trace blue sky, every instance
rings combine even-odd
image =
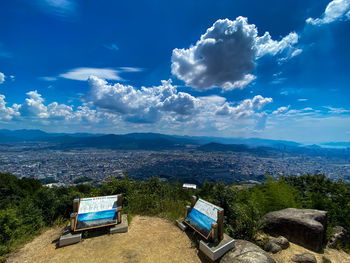
[[[170,134],[205,135],[228,137],[255,137],[291,140],[306,143],[315,143],[350,140],[350,69],[350,0],[264,1],[208,1],[139,1],[13,0],[2,4],[0,11],[0,128],[17,129],[40,129],[51,132],[91,132],[106,133],[157,132]]]

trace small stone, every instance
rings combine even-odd
[[[276,244],[280,246],[283,249],[287,249],[290,245],[288,239],[282,236],[280,236],[276,238],[272,238],[271,241]]]
[[[295,256],[292,259],[292,261],[300,263],[317,263],[317,261],[314,255],[310,253],[306,253],[308,252],[305,253],[293,255]]]
[[[274,254],[280,252],[282,250],[281,246],[280,246],[271,240],[270,241],[266,243],[264,247],[265,251],[272,252]]]

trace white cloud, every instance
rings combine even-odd
[[[79,68],[76,68],[69,71],[65,73],[58,75],[63,78],[75,80],[84,81],[88,80],[90,76],[95,76],[102,79],[113,80],[121,80],[122,78],[118,76],[119,71],[114,69],[108,68],[96,68],[83,67]]]
[[[31,91],[25,94],[27,94],[29,98],[26,98],[24,103],[19,105],[15,104],[12,108],[6,108],[6,111],[11,113],[6,115],[20,117],[22,121],[30,120],[31,122],[36,121],[40,121],[40,123],[48,125],[54,123],[58,123],[61,125],[67,124],[74,125],[78,125],[86,123],[97,123],[101,121],[104,117],[105,113],[98,113],[95,109],[91,109],[91,108],[88,104],[84,104],[80,106],[79,105],[75,111],[73,106],[69,106],[64,104],[60,104],[57,102],[53,102],[47,105],[44,104],[44,100],[41,95],[36,91]],[[1,118],[1,112],[5,112],[4,103],[4,96],[1,101],[1,94],[0,97],[0,120]]]
[[[174,112],[181,115],[189,115],[193,114],[195,109],[196,109],[199,102],[198,99],[195,98],[188,93],[180,92],[176,94],[172,94],[169,98],[168,96],[161,104],[162,104],[162,110]]]
[[[297,100],[300,102],[304,102],[309,100],[306,98],[301,98]]]
[[[227,102],[221,106],[217,108],[216,113],[216,115],[229,115],[233,118],[244,118],[252,116],[256,113],[256,110],[260,110],[265,106],[273,101],[272,98],[265,98],[260,95],[256,95],[253,99],[246,99],[236,106],[232,106]]]
[[[57,102],[53,102],[47,106],[48,117],[52,118],[53,119],[68,119],[72,118],[73,108],[64,104],[58,104]]]
[[[289,110],[290,106],[289,104],[288,106],[284,106],[280,107],[276,110],[271,113],[275,115],[279,114],[283,114],[287,112]]]
[[[242,80],[235,81],[234,83],[228,82],[224,83],[222,87],[223,90],[226,91],[232,90],[235,89],[242,89],[252,82],[252,81],[256,79],[256,76],[255,76],[251,74],[246,74],[243,78]]]
[[[35,117],[42,118],[48,118],[49,114],[47,110],[47,107],[43,104],[44,100],[41,95],[35,90],[36,91],[31,91],[25,94],[29,96],[29,98],[26,98],[24,104],[21,105],[19,110],[21,114],[21,116]]]
[[[299,53],[300,55],[300,50],[294,48],[294,45],[298,43],[298,39],[299,37],[297,33],[293,32],[290,33],[279,41],[273,40],[272,39],[269,33],[270,32],[265,32],[265,34],[261,37],[257,37],[256,40],[257,58],[259,58],[267,54],[274,56],[288,49],[291,57],[294,52],[294,56],[298,54]]]
[[[5,77],[4,73],[0,72],[0,84],[4,83],[5,81]]]
[[[248,24],[247,18],[239,17],[232,21],[228,19],[218,20],[200,38],[195,45],[185,49],[174,49],[172,56],[172,74],[184,81],[187,85],[199,90],[205,90],[217,87],[221,87],[225,90],[229,90],[237,88],[243,88],[247,85],[255,78],[251,73],[255,67],[255,61],[259,58],[268,54],[274,56],[282,53],[287,59],[300,53],[294,46],[298,41],[298,36],[294,31],[279,41],[273,40],[268,32],[259,38],[257,27],[253,24]]]
[[[119,69],[124,72],[141,72],[145,69],[142,68],[134,67],[120,67],[117,69]]]
[[[52,82],[57,80],[57,77],[49,76],[41,76],[43,77],[38,77],[39,80],[48,81],[48,82]]]
[[[313,25],[321,25],[330,23],[343,19],[349,19],[350,17],[350,0],[332,0],[327,6],[321,18],[307,18],[306,22]]]
[[[328,112],[333,114],[337,114],[348,113],[350,112],[350,110],[342,108],[338,108],[329,106],[324,106],[324,108],[328,109]]]
[[[106,81],[94,76],[89,78],[90,91],[88,97],[95,105],[101,109],[124,115],[126,120],[133,122],[153,122],[158,121],[161,117],[161,112],[167,111],[182,115],[192,115],[198,106],[199,101],[188,93],[181,92],[177,92],[176,86],[172,86],[171,81],[162,81],[162,85],[154,87],[137,89],[130,85],[125,85],[118,83],[113,85],[108,83]]]
[[[0,121],[3,120],[7,121],[12,119],[13,117],[18,116],[19,116],[18,107],[18,106],[19,105],[15,104],[11,107],[7,107],[6,104],[7,104],[5,100],[5,96],[0,94]]]

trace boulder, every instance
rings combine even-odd
[[[336,227],[333,227],[327,246],[330,248],[337,248],[338,243],[339,244],[342,244],[346,242],[348,238],[347,236],[347,232],[343,227],[339,226],[334,226]]]
[[[250,242],[243,240],[235,240],[235,248],[228,252],[221,258],[220,263],[276,263],[274,259],[267,253],[259,247],[256,245]]]
[[[292,261],[300,263],[317,263],[317,261],[314,255],[310,253],[306,253],[308,252],[305,253],[293,255],[295,256],[292,259]]]
[[[276,238],[271,238],[265,245],[264,249],[269,252],[276,253],[282,250],[283,249],[287,249],[289,246],[289,242],[285,237],[281,236]]]
[[[302,209],[288,208],[282,210],[271,212],[267,214],[262,218],[262,222],[264,225],[264,231],[269,234],[274,235],[280,235],[286,237],[290,241],[317,252],[321,250],[324,237],[325,227],[327,216],[327,212],[325,211],[308,209]]]

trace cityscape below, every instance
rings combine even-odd
[[[142,180],[152,177],[158,177],[164,180],[176,181],[201,185],[206,181],[244,184],[257,184],[264,180],[266,173],[276,178],[280,175],[289,176],[297,176],[303,174],[322,174],[333,180],[343,180],[350,183],[350,148],[322,148],[316,145],[308,146],[301,146],[296,143],[255,139],[255,146],[251,145],[254,140],[250,139],[242,140],[247,144],[230,144],[217,142],[220,138],[185,137],[143,133],[122,135],[102,135],[80,134],[71,135],[53,134],[31,130],[11,131],[1,130],[3,140],[0,149],[0,171],[13,174],[20,178],[25,177],[39,179],[42,183],[52,186],[67,186],[82,183],[102,184],[107,178],[114,177],[119,178],[125,175],[133,179]],[[221,140],[230,142],[230,139],[223,138]]]

